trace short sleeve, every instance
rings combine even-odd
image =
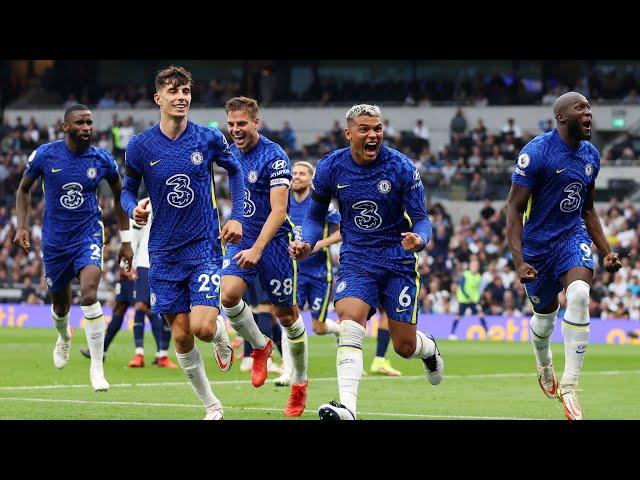
[[[135,136],[130,139],[127,145],[125,153],[125,167],[130,168],[140,175],[142,175],[143,170],[142,167],[139,153],[139,149],[137,147],[137,140]]]
[[[28,176],[34,180],[43,174],[44,168],[45,159],[46,155],[42,153],[40,149],[35,149],[28,158],[28,159],[24,174]]]
[[[328,210],[326,218],[326,222],[330,224],[331,225],[339,225],[341,220],[341,218],[340,214],[333,204],[331,203],[328,208]]]
[[[116,182],[119,178],[119,173],[117,164],[115,159],[111,153],[107,151],[104,152],[105,172],[105,176],[106,180],[110,183]]]
[[[540,154],[533,149],[528,149],[525,147],[521,152],[516,162],[512,175],[512,183],[519,185],[532,190],[543,167],[544,160]]]
[[[281,186],[285,186],[289,187],[292,178],[290,161],[287,155],[283,152],[276,152],[273,159],[269,160],[268,164],[266,169],[269,175],[269,184],[271,188]]]
[[[329,162],[325,159],[321,159],[317,164],[312,183],[312,187],[314,195],[323,199],[329,202],[332,195],[332,191],[330,183],[329,168]]]

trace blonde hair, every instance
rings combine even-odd
[[[375,105],[363,104],[359,104],[351,107],[346,114],[347,123],[348,122],[352,121],[359,117],[364,115],[367,116],[381,118],[381,112],[379,107]]]
[[[315,167],[309,162],[308,161],[300,160],[301,161],[296,161],[293,165],[293,167],[300,165],[306,167],[309,171],[311,176],[313,177],[315,173]]]

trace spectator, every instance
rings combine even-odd
[[[453,138],[453,134],[457,133],[463,136],[466,131],[467,127],[467,122],[464,116],[462,108],[458,107],[456,113],[452,119],[450,123],[450,133]]]
[[[515,138],[518,139],[522,138],[522,131],[520,127],[516,124],[514,118],[508,118],[506,122],[501,129],[501,132],[505,135],[509,133]]]
[[[413,129],[413,134],[417,137],[424,140],[429,140],[429,129],[424,123],[422,119],[417,119],[416,124]]]

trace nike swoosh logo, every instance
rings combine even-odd
[[[351,184],[347,184],[343,185],[339,184],[337,186],[338,189],[342,189],[347,187]]]
[[[53,173],[57,173],[63,170],[60,168],[52,168],[51,171]]]
[[[408,309],[409,308],[399,309],[397,307],[395,311],[398,313],[401,313],[407,311]]]
[[[207,294],[206,297],[206,299],[213,299],[214,297],[214,295],[211,295]]]
[[[285,299],[278,299],[278,302],[281,303],[287,301],[286,297]]]
[[[160,162],[162,160],[155,160],[157,161],[152,161],[150,162],[150,166],[153,166]]]
[[[227,363],[224,363],[221,358],[217,351],[215,351],[216,356],[218,363],[220,369],[224,371],[227,367]]]
[[[564,169],[556,169],[556,172],[554,173],[558,174],[566,170],[566,168],[562,168]]]

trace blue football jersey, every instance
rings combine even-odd
[[[243,167],[245,178],[243,235],[251,239],[257,239],[271,211],[270,200],[270,192],[271,188],[283,185],[289,187],[292,178],[290,161],[287,155],[279,145],[260,135],[257,144],[247,153],[243,153],[233,144],[230,148]],[[275,237],[292,233],[292,227],[286,219],[277,231]]]
[[[318,277],[326,277],[328,268],[331,268],[328,253],[328,246],[318,252],[298,261],[298,267],[300,274]],[[307,212],[311,204],[311,196],[310,194],[300,202],[296,201],[295,194],[291,193],[289,203],[289,219],[291,220],[294,230],[294,236],[297,241],[302,241],[302,225]],[[327,238],[331,234],[332,226],[340,224],[340,215],[333,205],[330,203],[323,228],[323,238]]]
[[[524,255],[533,256],[544,254],[552,243],[579,229],[585,228],[582,212],[590,184],[594,183],[600,168],[600,158],[598,150],[588,141],[581,141],[578,149],[573,149],[562,140],[557,130],[539,136],[530,141],[521,151],[512,174],[512,182],[530,190],[531,195],[524,217],[524,227],[522,237],[522,250]]]
[[[240,166],[231,154],[225,136],[217,129],[211,129],[189,121],[183,134],[177,140],[171,140],[162,133],[158,124],[130,139],[126,152],[126,165],[142,176],[149,195],[154,217],[150,232],[149,249],[150,262],[176,262],[186,260],[212,259],[223,254],[219,238],[220,229],[212,167],[212,161],[231,172],[240,171]]]
[[[413,252],[405,252],[400,246],[402,239],[401,233],[411,231],[411,226],[418,221],[428,220],[425,203],[425,192],[419,173],[411,160],[397,150],[382,146],[375,161],[367,165],[359,165],[353,160],[350,147],[337,150],[328,154],[318,162],[313,182],[315,194],[324,198],[335,197],[338,201],[341,218],[340,229],[343,240],[340,254],[349,252],[360,253],[364,250],[373,248],[400,247],[401,255],[413,257]]]
[[[44,250],[65,250],[77,243],[81,243],[89,236],[103,237],[103,229],[101,223],[102,214],[100,210],[97,195],[98,185],[103,178],[112,183],[119,178],[116,162],[110,152],[92,145],[84,153],[77,155],[69,149],[64,139],[40,146],[30,155],[24,174],[35,180],[42,175],[45,201],[42,238]]]

